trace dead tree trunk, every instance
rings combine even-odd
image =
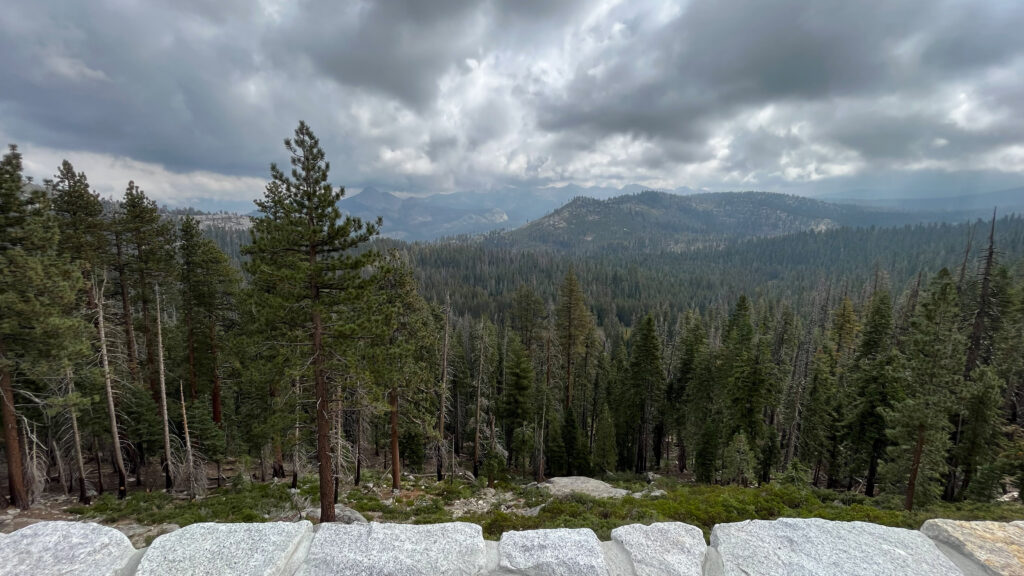
[[[100,347],[101,364],[105,386],[105,391],[112,443],[114,452],[114,458],[118,476],[118,499],[124,499],[126,495],[127,480],[123,458],[121,451],[116,411],[112,386],[112,376],[110,367],[105,328],[104,303],[102,295],[106,281],[105,277],[97,295],[97,325]],[[136,471],[139,479],[142,475],[141,465]],[[102,483],[98,492],[102,493]]]
[[[197,485],[198,481],[195,477],[194,455],[192,449],[187,419],[187,413],[183,388],[179,379],[179,388],[181,408],[183,420],[183,428],[185,440],[185,448],[186,452],[185,457],[185,472],[188,486],[187,489],[190,499],[194,499],[197,495],[198,490]],[[202,478],[205,483],[205,471]]]
[[[88,504],[90,500],[87,494],[85,476],[85,467],[81,444],[81,438],[79,429],[76,409],[71,405],[69,412],[72,428],[73,439],[78,477],[79,501],[84,504]],[[74,392],[74,387],[73,372],[70,366],[66,368],[66,375],[68,382],[68,393],[70,397]]]
[[[155,285],[156,313],[156,345],[158,376],[158,401],[162,419],[164,451],[162,461],[162,466],[165,477],[165,490],[170,493],[173,488],[173,480],[170,468],[171,453],[165,379],[164,360],[162,341],[162,323],[159,285]]]

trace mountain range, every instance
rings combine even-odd
[[[877,196],[863,190],[814,198],[761,192],[701,193],[688,188],[659,192],[660,196],[636,198],[649,190],[637,184],[619,188],[569,186],[537,188],[509,188],[487,192],[464,192],[423,196],[402,196],[369,187],[340,201],[338,206],[346,213],[368,219],[383,216],[383,236],[409,241],[427,241],[445,237],[515,230],[526,225],[531,234],[545,234],[548,239],[556,242],[560,220],[573,213],[586,213],[590,219],[608,216],[602,212],[617,209],[633,210],[637,219],[642,213],[655,220],[645,223],[689,243],[693,236],[712,237],[725,233],[733,219],[750,225],[737,224],[739,232],[750,231],[752,235],[772,235],[799,228],[845,225],[891,225],[924,221],[958,221],[988,216],[996,206],[1001,214],[1024,211],[1024,187],[980,194],[932,198]],[[605,206],[595,202],[616,199]],[[676,221],[683,227],[676,230]]]
[[[382,234],[387,237],[409,241],[430,240],[442,237],[484,233],[499,229],[512,230],[554,211],[576,197],[582,196],[599,199],[644,191],[642,186],[628,186],[622,189],[602,187],[585,187],[569,185],[562,187],[536,188],[508,188],[487,192],[465,192],[404,197],[370,187],[364,189],[357,194],[344,197],[338,204],[343,212],[366,219],[383,217],[384,223]],[[672,191],[678,194],[693,192],[687,188]]]

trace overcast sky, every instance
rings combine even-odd
[[[286,162],[281,142],[302,118],[319,134],[331,161],[334,184],[415,193],[567,184],[791,191],[810,194],[865,189],[901,194],[979,192],[1024,185],[1024,1],[756,0],[562,2],[547,0],[288,1],[284,0],[25,0],[0,9],[0,141],[20,144],[30,175],[51,176],[63,156],[85,171],[99,192],[119,194],[130,178],[163,203],[240,202],[261,194],[270,161]]]

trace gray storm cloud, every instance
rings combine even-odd
[[[1024,10],[1016,1],[703,1],[573,2],[363,1],[158,2],[37,0],[6,7],[0,14],[0,135],[37,155],[30,167],[46,171],[46,163],[67,155],[111,193],[138,172],[165,181],[151,186],[166,201],[252,198],[270,161],[281,159],[280,141],[303,118],[318,131],[331,157],[337,183],[417,193],[565,184],[783,190],[813,193],[872,187],[887,191],[977,191],[1024,182]]]

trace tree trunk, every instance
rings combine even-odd
[[[547,424],[546,413],[548,393],[550,389],[551,377],[551,352],[550,329],[546,335],[545,350],[545,384],[543,397],[542,414],[540,429],[540,438],[538,443],[539,449],[536,477],[536,482],[542,482],[545,477],[545,433]]]
[[[917,436],[913,455],[913,459],[909,477],[905,499],[905,508],[908,512],[913,510],[916,485],[923,450],[924,440],[924,426],[919,426],[917,432]]]
[[[141,305],[143,335],[146,351],[146,372],[151,392],[158,403],[167,401],[157,398],[157,394],[164,394],[165,392],[158,380],[163,377],[163,368],[157,365],[157,369],[160,373],[154,378],[153,369],[158,363],[152,340],[153,336],[149,308],[149,300],[147,296],[147,288],[146,267],[140,264],[138,268],[138,282]],[[160,323],[160,301],[159,288],[156,284],[156,291],[154,296],[157,301],[157,322]],[[143,243],[136,237],[135,242],[137,256],[143,254]],[[163,355],[160,335],[158,333],[156,347],[160,349],[158,354]],[[170,480],[170,473],[166,470],[166,478]],[[158,325],[157,330],[161,330]]]
[[[122,250],[122,245],[120,234],[115,231],[116,266],[120,288],[122,304],[123,323],[128,350],[128,368],[133,383],[139,383],[138,351],[136,346],[133,322],[133,312],[130,299],[126,273]],[[98,295],[102,298],[102,289]]]
[[[392,388],[389,395],[391,436],[390,441],[390,450],[392,462],[392,490],[400,490],[401,484],[401,468],[399,450],[398,409],[398,394],[397,389]]]
[[[79,503],[88,504],[89,500],[86,489],[84,460],[82,452],[80,431],[79,430],[76,410],[72,406],[69,411],[72,427],[74,450],[75,448],[76,465],[78,476],[79,498]],[[66,370],[68,385],[69,396],[74,393],[74,386],[73,373],[70,365]]]
[[[363,426],[362,421],[362,408],[361,404],[357,410],[356,419],[356,468],[354,482],[354,486],[359,486],[361,478],[361,464],[362,430]]]
[[[173,480],[170,469],[171,454],[168,413],[166,396],[165,375],[162,341],[162,326],[160,296],[159,285],[155,285],[156,313],[156,343],[158,378],[158,402],[161,413],[163,432],[163,456],[162,467],[165,477],[165,490],[170,493],[173,488]],[[145,299],[143,299],[144,311],[145,309]]]
[[[102,474],[101,461],[98,442],[96,436],[93,436],[93,454],[96,465],[97,487],[97,494],[102,495],[104,491],[104,488]]]
[[[323,366],[324,360],[322,337],[323,330],[318,302],[318,293],[315,283],[312,288],[313,306],[312,318],[313,330],[313,359],[316,407],[316,447],[318,459],[319,487],[321,502],[321,522],[335,522],[335,514],[332,476],[333,470],[330,449],[330,422],[328,412],[329,398],[326,379]],[[310,257],[311,265],[315,265],[315,252]]]
[[[100,344],[101,365],[104,379],[107,408],[115,462],[118,476],[118,499],[125,499],[127,482],[122,452],[120,448],[119,432],[112,384],[112,378],[106,339],[104,307],[102,295],[103,287],[101,286],[97,295],[97,327]],[[140,467],[136,467],[137,478],[141,479],[142,473]],[[105,287],[105,277],[103,284]]]
[[[865,495],[869,497],[873,497],[875,491],[878,468],[882,446],[882,440],[876,440],[872,445],[869,462],[869,466],[865,484]]]
[[[678,471],[681,473],[687,471],[687,451],[684,438],[680,432],[678,443],[679,447],[677,463],[678,463]]]
[[[179,389],[181,408],[183,419],[183,428],[185,440],[186,458],[185,457],[186,474],[186,478],[190,480],[187,489],[190,499],[194,499],[196,495],[196,484],[198,481],[195,477],[195,470],[193,454],[187,420],[187,415],[184,391],[179,379]],[[202,478],[205,482],[205,471]]]
[[[4,427],[4,437],[8,459],[8,476],[11,506],[21,509],[28,509],[30,505],[29,497],[24,485],[24,474],[13,388],[11,370],[6,361],[6,352],[4,343],[0,339],[0,395],[3,399],[0,403]]]
[[[436,477],[438,482],[442,482],[444,478],[443,467],[443,463],[445,428],[445,413],[446,403],[448,371],[449,329],[450,307],[450,297],[446,294],[445,322],[442,353],[442,367],[439,400],[438,435],[436,457]]]
[[[476,405],[474,427],[473,474],[474,478],[479,477],[480,449],[481,401],[481,389],[483,377],[484,357],[484,329],[483,322],[481,322],[481,326],[479,358],[476,391]]]
[[[189,370],[190,400],[193,401],[197,398],[197,379],[196,366],[195,339],[193,323],[193,313],[191,304],[189,304],[185,314],[186,320],[186,327],[187,347]]]
[[[216,323],[211,317],[210,334],[210,346],[212,373],[211,407],[213,421],[218,425],[222,425],[222,413],[221,386],[218,363],[219,362],[216,333]]]

